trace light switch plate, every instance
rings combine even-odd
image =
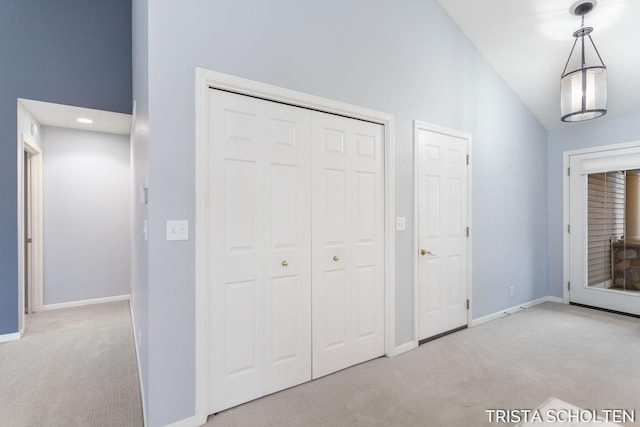
[[[406,229],[406,218],[404,217],[396,217],[396,231],[405,231]]]
[[[166,223],[166,230],[167,235],[166,238],[168,240],[189,240],[189,224],[188,220],[168,220]]]

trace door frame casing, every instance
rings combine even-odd
[[[578,155],[594,155],[598,153],[603,153],[603,157],[610,157],[605,155],[615,151],[636,148],[640,151],[640,141],[631,141],[629,142],[598,146],[566,151],[563,152],[563,167],[562,171],[563,179],[563,271],[563,281],[562,283],[563,295],[562,299],[565,304],[570,304],[570,293],[568,287],[571,275],[570,260],[571,251],[570,250],[570,235],[569,231],[570,221],[570,179],[569,170],[571,157]]]
[[[209,292],[207,288],[208,268],[206,260],[208,252],[206,239],[208,226],[207,222],[208,190],[208,107],[207,98],[209,89],[219,89],[272,101],[381,124],[384,128],[384,205],[385,297],[384,312],[385,355],[390,356],[397,354],[395,339],[395,175],[394,171],[395,159],[395,119],[393,115],[267,84],[241,78],[197,67],[195,71],[196,165],[196,206],[195,259],[196,345],[196,412],[193,419],[204,425],[208,414],[209,365],[208,358],[209,315],[208,310]]]
[[[419,152],[418,138],[420,130],[437,133],[462,139],[466,141],[467,154],[471,160],[472,135],[469,133],[448,128],[417,120],[414,120],[414,133],[413,138],[414,152],[413,173],[414,199],[413,224],[414,232],[412,261],[414,269],[414,340],[417,346],[420,339],[420,320],[419,297],[419,260],[418,256],[419,250],[419,237],[418,233],[419,217]],[[472,239],[473,233],[470,231],[467,241],[467,297],[470,301],[470,305],[467,311],[467,327],[471,324],[473,308],[472,300]],[[470,230],[472,230],[471,224],[472,214],[472,193],[471,189],[472,181],[472,163],[470,160],[467,166],[467,208],[466,223]]]
[[[18,160],[18,210],[18,260],[19,314],[22,327],[20,334],[22,335],[24,327],[24,311],[25,263],[24,232],[26,226],[24,216],[25,189],[24,172],[24,152],[28,153],[30,158],[30,177],[32,193],[31,219],[32,224],[31,263],[29,267],[31,271],[30,294],[30,301],[28,305],[32,312],[42,311],[43,307],[43,211],[42,192],[43,188],[42,177],[42,150],[25,135],[21,134],[19,139]]]

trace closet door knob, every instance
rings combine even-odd
[[[333,259],[335,261],[339,261],[339,257],[338,256],[334,256]]]
[[[283,260],[281,264],[283,267],[287,267],[288,266],[288,262],[285,260]]]

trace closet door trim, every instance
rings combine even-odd
[[[371,122],[382,125],[384,130],[384,229],[385,275],[384,279],[385,309],[385,355],[390,357],[411,349],[404,345],[397,347],[395,340],[395,173],[394,115],[389,114],[283,88],[196,67],[195,75],[196,115],[196,209],[195,245],[196,251],[195,325],[196,349],[196,413],[194,418],[204,424],[209,413],[208,379],[209,375],[209,350],[208,346],[209,328],[209,293],[206,285],[210,266],[207,265],[208,251],[206,238],[208,229],[207,219],[208,193],[207,183],[209,175],[208,166],[208,90],[217,89],[323,112]]]

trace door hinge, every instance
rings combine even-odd
[[[570,176],[570,168],[571,167],[567,168],[567,175]]]
[[[466,237],[469,237],[470,235],[470,227],[466,227]]]
[[[568,283],[568,290],[570,290],[571,286],[570,281]]]
[[[570,224],[568,224],[567,227],[567,233],[570,233]]]
[[[468,298],[466,301],[466,309],[469,310],[470,308],[470,301]]]
[[[470,163],[470,157],[468,153],[466,156],[466,164],[469,165]]]

